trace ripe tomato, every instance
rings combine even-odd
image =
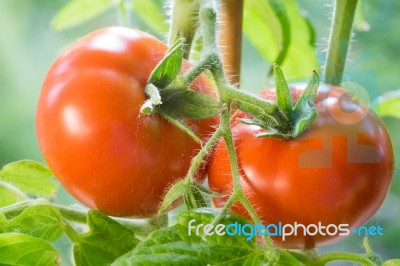
[[[157,115],[144,116],[140,114],[140,108],[145,100],[144,88],[151,72],[167,51],[167,47],[160,41],[146,33],[126,28],[112,27],[99,30],[79,40],[59,56],[48,72],[43,85],[38,105],[36,121],[39,144],[47,163],[61,183],[73,196],[89,207],[115,216],[149,216],[156,213],[166,189],[176,180],[184,177],[193,157],[200,146],[185,133]],[[185,122],[204,140],[208,136],[217,122],[215,118]],[[214,96],[214,91],[205,76],[199,76],[192,85],[192,89]],[[190,66],[184,62],[184,70]]]
[[[330,224],[348,224],[348,229],[357,228],[367,221],[379,208],[388,192],[393,172],[393,152],[390,138],[381,120],[364,105],[351,100],[343,90],[324,85],[325,90],[319,93],[316,99],[317,118],[307,131],[297,139],[283,140],[272,138],[255,138],[256,134],[262,131],[260,127],[247,125],[233,121],[233,133],[243,191],[253,205],[263,224],[302,224],[306,226],[312,224],[326,226]],[[231,172],[226,145],[222,141],[217,144],[209,166],[209,185],[212,190],[229,195],[232,190]],[[322,234],[304,236],[304,231],[300,228],[297,235],[286,236],[285,242],[278,236],[271,237],[275,244],[289,248],[310,248],[334,242],[342,238],[339,234],[322,236]],[[241,203],[231,207],[234,212],[249,217]],[[228,198],[216,198],[212,201],[218,207],[222,207]],[[270,90],[266,90],[261,93],[262,97],[274,99],[276,95]],[[299,96],[300,91],[297,87],[292,93],[295,99]],[[234,118],[247,116],[239,111]],[[329,232],[334,233],[332,226]],[[315,230],[311,229],[312,234]]]

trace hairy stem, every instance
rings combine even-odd
[[[356,8],[358,0],[336,0],[334,10],[334,19],[333,17],[331,32],[329,40],[328,54],[325,69],[325,82],[332,85],[337,86],[341,85],[348,49],[351,37],[352,27]]]
[[[188,171],[187,178],[191,181],[193,181],[195,173],[200,166],[202,162],[206,156],[214,146],[218,140],[222,137],[222,129],[220,126],[213,134],[207,142],[199,152],[192,160],[190,167]]]

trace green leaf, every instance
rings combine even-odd
[[[386,261],[381,265],[384,266],[396,266],[400,265],[400,259],[393,259],[391,260]]]
[[[0,234],[0,265],[17,265],[22,266],[24,265],[29,266],[38,265],[36,266],[54,265],[58,265],[60,262],[60,258],[58,253],[55,248],[51,246],[48,242],[34,237],[22,234],[16,233],[7,233],[3,234]]]
[[[10,205],[22,200],[26,199],[26,195],[15,187],[9,184],[0,181],[0,208],[6,206]]]
[[[156,4],[154,0],[135,0],[132,4],[132,9],[145,23],[149,27],[155,31],[159,33],[163,33],[167,32],[168,28],[164,14],[157,4]]]
[[[69,28],[83,23],[99,15],[107,10],[113,4],[113,0],[71,0],[59,11],[53,19],[51,23],[52,28],[56,30],[64,30]]]
[[[243,25],[244,33],[252,44],[266,61],[272,64],[282,60],[280,64],[287,77],[292,78],[302,78],[306,76],[312,68],[317,70],[318,66],[314,44],[314,32],[310,27],[310,23],[301,13],[296,0],[275,1],[267,0],[246,0],[244,4],[244,20]]]
[[[395,90],[397,91],[392,91],[384,94],[376,100],[372,109],[376,112],[381,116],[390,116],[396,118],[400,118],[400,90]]]
[[[178,38],[172,45],[167,53],[161,61],[155,68],[149,77],[148,84],[153,84],[157,87],[161,89],[167,87],[175,78],[179,74],[182,64],[183,56],[182,43],[182,39]]]
[[[5,224],[3,224],[0,230],[4,232],[19,232],[48,241],[54,241],[58,239],[64,232],[64,227],[61,214],[58,209],[49,205],[37,205],[28,208],[23,211],[20,215],[10,220]]]
[[[158,211],[159,214],[163,214],[174,202],[185,194],[190,188],[187,183],[186,180],[181,180],[176,183],[170,188],[166,194],[163,199],[163,201]]]
[[[178,223],[171,227],[157,230],[150,234],[146,240],[140,244],[134,249],[115,261],[112,265],[151,265],[183,265],[206,265],[210,264],[227,265],[251,265],[252,262],[258,265],[266,264],[268,260],[263,251],[257,247],[254,236],[251,240],[246,240],[246,237],[242,235],[218,235],[214,234],[210,235],[205,234],[203,230],[197,230],[200,235],[196,235],[196,225],[203,224],[211,224],[217,213],[215,209],[208,209],[205,208],[182,212],[177,218]],[[248,224],[250,222],[244,218],[233,214],[229,214],[221,220],[220,224]],[[172,264],[166,263],[169,257]],[[151,255],[152,260],[149,259]]]
[[[53,197],[57,189],[56,184],[52,182],[53,174],[47,167],[40,163],[34,161],[26,160],[22,160],[5,165],[0,171],[0,179],[11,184],[15,186],[24,192],[32,195],[44,197]]]
[[[133,248],[138,244],[139,240],[136,239],[133,232],[107,216],[97,211],[88,211],[88,223],[90,230],[86,233],[73,240],[74,241],[73,248],[73,252],[76,265],[108,265],[114,261],[117,258]]]
[[[269,0],[269,3],[277,18],[280,23],[281,28],[282,32],[282,41],[280,51],[277,57],[274,62],[277,64],[282,64],[284,61],[286,57],[291,41],[290,26],[290,22],[286,12],[285,7],[283,3],[283,1],[277,0]]]
[[[160,91],[163,102],[161,106],[161,111],[172,116],[179,117],[194,119],[201,119],[214,116],[220,113],[222,106],[220,102],[209,96],[189,89],[184,90],[182,89],[169,89],[165,90]]]
[[[274,64],[273,68],[275,79],[275,86],[277,97],[277,103],[279,107],[279,108],[286,116],[290,120],[291,116],[293,108],[293,103],[290,91],[287,84],[286,80],[280,67],[276,64]]]

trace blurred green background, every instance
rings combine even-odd
[[[104,26],[117,25],[117,9],[113,8],[87,22],[63,31],[56,31],[49,26],[54,15],[69,1],[59,0],[0,0],[0,165],[22,159],[43,160],[37,143],[35,131],[35,112],[42,82],[47,70],[57,55],[72,42],[89,32]],[[394,0],[377,1],[367,0],[363,2],[363,15],[370,27],[368,32],[356,31],[354,36],[345,75],[345,80],[357,81],[366,89],[372,100],[385,92],[399,89],[400,35],[400,1]],[[368,223],[384,227],[384,236],[370,238],[373,248],[385,259],[400,256],[400,184],[399,167],[397,166],[391,193],[378,214]],[[327,41],[332,10],[332,0],[298,0],[303,12],[307,11],[309,19],[315,27],[317,44],[317,59],[324,61],[324,52],[327,47]],[[268,85],[266,77],[270,64],[264,61],[257,50],[251,45],[248,38],[243,39],[242,87],[252,91],[256,91]],[[397,158],[400,150],[400,124],[397,118],[384,118],[392,136]],[[321,250],[348,250],[361,251],[362,238],[358,237],[351,237],[341,243]],[[164,40],[166,35],[159,34],[148,27],[142,19],[132,14],[132,27],[138,27],[155,35]],[[58,200],[69,203],[73,201],[65,192],[61,192]],[[164,1],[156,1],[160,7],[164,5]]]

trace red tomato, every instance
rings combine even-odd
[[[192,158],[200,148],[188,135],[157,115],[144,116],[138,111],[145,100],[144,88],[151,72],[167,51],[167,47],[160,41],[146,33],[126,28],[113,27],[101,29],[81,39],[61,54],[51,67],[45,79],[38,105],[36,121],[39,144],[47,163],[61,183],[73,196],[89,207],[115,216],[149,216],[156,213],[166,189],[174,182],[185,176]],[[217,122],[215,118],[185,122],[205,141]],[[205,76],[199,76],[192,85],[192,89],[214,96],[214,91]],[[184,70],[190,66],[184,62]]]
[[[392,177],[394,162],[391,141],[382,121],[364,105],[351,100],[342,89],[324,86],[331,91],[320,92],[316,99],[317,118],[306,132],[298,138],[286,141],[273,138],[256,138],[255,135],[263,131],[260,127],[247,125],[238,122],[234,123],[233,132],[243,191],[248,197],[264,225],[281,223],[294,225],[296,223],[308,226],[312,224],[326,226],[333,224],[348,224],[349,231],[360,226],[373,216],[381,205],[389,189]],[[229,195],[232,190],[231,173],[226,144],[222,141],[217,144],[209,166],[209,185],[212,190]],[[335,242],[344,237],[337,234],[324,236],[320,234],[304,236],[304,230],[300,228],[297,236],[287,236],[284,242],[280,236],[271,237],[275,244],[288,248],[309,248]],[[231,207],[234,212],[249,217],[241,203]],[[218,207],[222,207],[228,198],[216,198],[212,201]],[[274,99],[275,95],[269,89],[261,93],[262,97]],[[299,89],[294,89],[293,94],[295,99],[300,93]],[[243,113],[239,112],[235,117],[244,117]],[[334,227],[330,226],[329,232],[334,234]]]

